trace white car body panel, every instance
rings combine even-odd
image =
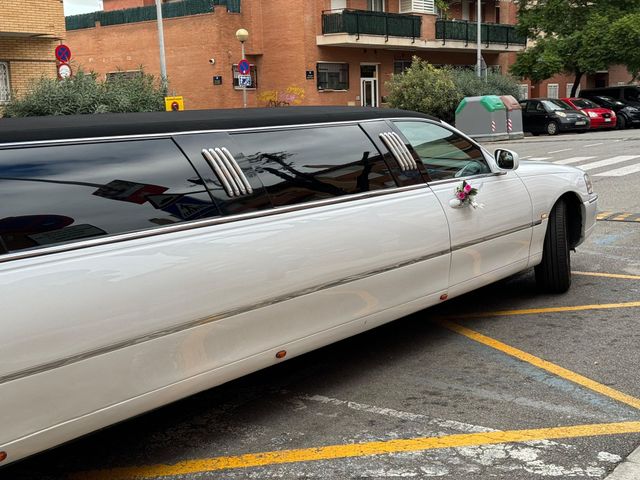
[[[86,250],[0,264],[0,291],[7,318],[12,318],[0,340],[0,406],[0,449],[20,438],[191,377],[233,364],[259,354],[432,295],[435,299],[446,292],[450,267],[449,236],[445,216],[433,193],[426,186],[393,195],[306,210],[194,230]],[[206,325],[180,331],[196,318]],[[74,363],[61,368],[55,363],[65,359]]]
[[[464,179],[401,189],[361,198],[308,205],[262,216],[254,215],[205,226],[0,263],[0,293],[4,322],[0,345],[0,451],[8,452],[8,463],[108,425],[279,362],[275,352],[287,350],[287,359],[361,332],[490,283],[540,263],[549,212],[563,194],[575,195],[581,203],[582,239],[594,228],[597,196],[587,193],[583,172],[575,168],[523,161],[516,172],[500,171],[492,157],[487,159],[494,173],[467,179],[480,190],[476,199],[484,208],[450,208],[454,188]]]

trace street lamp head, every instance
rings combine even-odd
[[[249,38],[249,32],[245,29],[238,29],[235,34],[237,39],[237,40],[243,43]]]

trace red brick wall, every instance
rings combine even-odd
[[[242,103],[242,92],[232,88],[232,65],[241,58],[241,46],[234,36],[238,28],[246,28],[251,35],[245,46],[247,59],[257,65],[259,89],[248,91],[248,106],[259,106],[258,95],[269,90],[283,90],[290,86],[302,87],[305,92],[304,105],[360,105],[360,63],[377,63],[380,95],[387,95],[385,84],[393,72],[393,61],[399,59],[409,59],[415,53],[435,64],[475,64],[475,50],[471,49],[464,53],[454,53],[438,51],[418,52],[352,47],[317,47],[316,37],[322,33],[321,13],[330,8],[330,0],[242,0],[242,13],[228,13],[224,7],[217,7],[214,13],[179,18],[165,19],[164,26],[168,75],[172,94],[184,96],[186,109],[240,107]],[[69,31],[67,41],[74,53],[74,60],[86,70],[93,70],[101,74],[120,70],[136,70],[141,64],[147,72],[159,75],[159,61],[157,41],[157,27],[155,21],[109,26]],[[316,66],[319,61],[349,63],[350,90],[343,92],[318,91]],[[435,39],[435,15],[423,15],[423,38]],[[488,65],[507,64],[506,55],[484,54]],[[365,7],[365,0],[352,0],[347,6]],[[113,6],[118,2],[134,3],[145,0],[105,0]],[[213,75],[223,76],[223,85],[213,86]],[[398,0],[386,3],[390,10],[397,9]],[[306,80],[306,71],[314,71],[313,79]],[[215,65],[208,63],[211,58],[215,59]]]

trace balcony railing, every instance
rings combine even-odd
[[[442,40],[444,45],[447,40],[455,40],[475,43],[477,39],[477,24],[473,22],[453,20],[439,20],[436,21],[436,39]],[[510,25],[496,24],[489,24],[483,23],[481,26],[481,40],[488,47],[491,43],[496,44],[504,44],[508,47],[511,45],[526,45],[526,37],[517,33],[514,26]]]
[[[408,37],[414,40],[421,36],[421,24],[422,18],[418,16],[359,10],[345,10],[339,11],[326,11],[322,13],[322,34],[344,33],[354,35],[378,35],[389,37]]]
[[[66,30],[74,30],[95,27],[95,24],[98,20],[102,26],[125,24],[154,20],[157,18],[157,11],[154,5],[150,6],[109,11],[98,11],[90,13],[70,16],[65,17],[66,25]],[[229,12],[234,12],[239,13],[241,0],[183,0],[183,1],[168,3],[162,5],[163,18],[174,18],[206,13],[210,13],[214,11],[215,6],[226,6]]]

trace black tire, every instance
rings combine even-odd
[[[622,130],[627,128],[627,122],[626,118],[622,115],[619,115],[617,119],[617,129],[618,129]]]
[[[554,207],[550,214],[544,242],[542,262],[535,269],[535,276],[538,287],[543,291],[549,293],[563,293],[567,291],[571,284],[571,276],[570,253],[566,213],[567,209],[566,204],[564,200],[560,200]]]
[[[551,121],[546,124],[545,128],[545,132],[549,135],[554,136],[552,135],[557,135],[559,131],[559,128],[557,123],[553,121]]]

